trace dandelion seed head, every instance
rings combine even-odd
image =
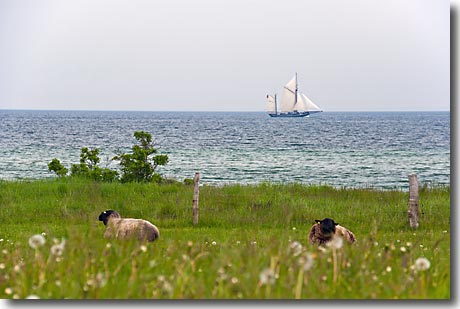
[[[431,264],[429,260],[428,259],[424,257],[419,257],[421,258],[417,258],[414,265],[415,270],[419,271],[423,271],[429,269]]]
[[[290,243],[288,248],[289,254],[290,252],[293,256],[297,256],[301,254],[302,252],[303,247],[302,247],[301,243],[297,241],[294,241]]]
[[[303,267],[301,268],[305,271],[310,270],[313,265],[313,255],[309,253],[305,253],[305,254],[299,257],[298,262],[299,265]]]
[[[343,239],[344,238],[336,236],[338,237],[332,237],[331,241],[327,242],[326,245],[331,248],[336,249],[340,249],[343,245]]]
[[[61,256],[63,254],[64,248],[62,246],[58,245],[53,245],[50,250],[51,254],[57,256]]]
[[[272,285],[274,284],[276,279],[274,271],[270,268],[266,268],[259,274],[260,283],[264,285]]]
[[[29,239],[29,246],[34,249],[38,248],[44,245],[46,241],[43,235],[39,234],[38,234],[31,236]]]

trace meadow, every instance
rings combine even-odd
[[[420,187],[420,227],[416,229],[409,228],[407,212],[409,193],[398,190],[356,189],[293,184],[275,184],[212,186],[200,186],[198,225],[192,223],[193,186],[182,184],[102,183],[72,177],[68,178],[26,181],[0,181],[0,297],[11,299],[35,298],[46,299],[451,299],[450,248],[450,186]],[[105,209],[114,209],[124,217],[147,219],[159,227],[161,235],[159,240],[152,243],[103,239],[105,227],[97,218]],[[353,231],[358,241],[354,245],[340,244],[322,249],[308,243],[308,232],[315,219],[329,217]],[[33,241],[32,235],[42,235]]]

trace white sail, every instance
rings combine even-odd
[[[276,112],[276,104],[275,97],[271,95],[267,95],[267,101],[268,99],[267,106],[267,112],[273,113]]]
[[[304,110],[311,112],[311,113],[318,112],[322,112],[321,108],[319,107],[308,98],[305,94],[301,93],[300,95],[302,98],[303,103],[304,101],[305,107],[306,109]]]
[[[300,111],[298,112],[304,111],[308,111],[307,103],[306,102],[302,96],[302,94],[298,92],[297,95],[297,103],[294,105],[293,110]]]
[[[304,94],[298,91],[297,72],[292,79],[284,86],[280,104],[277,104],[276,100],[276,96],[267,95],[268,103],[268,112],[271,117],[304,117],[309,115],[313,113],[317,113],[322,112],[321,108],[314,103]]]
[[[282,98],[280,108],[282,112],[289,112],[294,110],[294,106],[296,101],[297,76],[296,75],[284,86],[283,91]]]

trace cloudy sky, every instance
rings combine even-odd
[[[0,109],[62,109],[182,111],[264,111],[266,107],[265,94],[281,93],[282,87],[297,71],[299,78],[299,87],[318,105],[326,111],[409,111],[450,110],[449,79],[450,70],[449,47],[449,1],[441,0],[173,0],[164,1],[146,0],[0,0]]]

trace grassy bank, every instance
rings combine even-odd
[[[252,299],[256,298],[361,299],[380,298],[389,299],[426,298],[445,299],[450,297],[450,189],[446,187],[424,188],[420,189],[420,227],[416,230],[409,229],[407,215],[408,192],[359,189],[337,189],[325,186],[308,186],[297,184],[244,186],[200,187],[199,212],[199,225],[192,225],[192,207],[193,187],[180,184],[158,185],[146,184],[97,183],[76,179],[17,182],[0,182],[0,298],[24,298],[33,295],[43,298],[207,298]],[[161,236],[157,242],[146,244],[103,240],[104,225],[96,219],[104,209],[116,209],[122,216],[148,219],[160,228]],[[308,243],[308,231],[314,220],[331,217],[354,232],[359,241],[356,245],[322,251]],[[27,242],[32,235],[43,233],[47,242],[34,250]],[[431,262],[427,270],[417,269],[416,260],[423,256]],[[65,244],[62,256],[50,249],[64,238]]]

